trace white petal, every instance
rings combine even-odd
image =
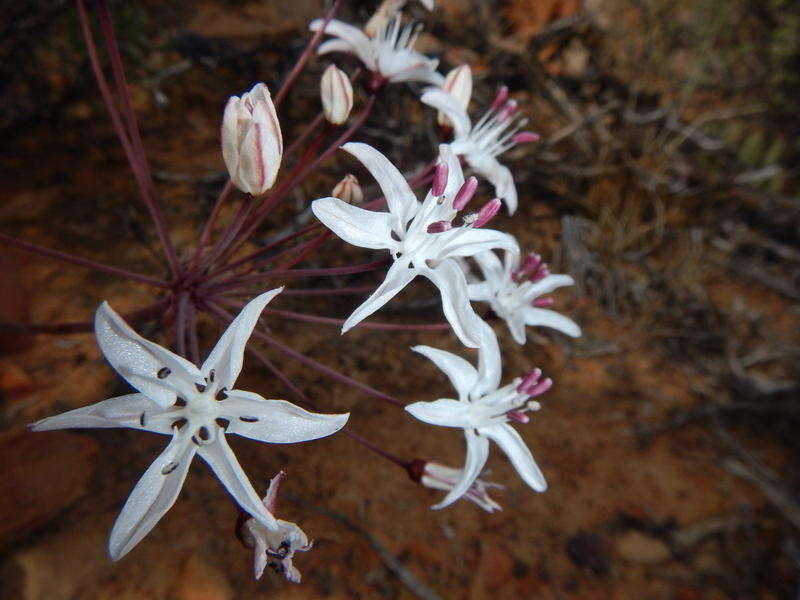
[[[440,399],[430,402],[423,401],[410,404],[405,407],[406,411],[416,418],[424,422],[434,425],[448,427],[464,428],[471,426],[471,421],[469,417],[469,405],[468,403],[450,399]]]
[[[472,152],[466,155],[466,160],[472,168],[490,182],[495,187],[495,195],[506,203],[509,215],[513,215],[516,210],[518,203],[517,193],[512,173],[509,169],[501,164],[493,157],[487,153],[483,152]]]
[[[198,453],[208,464],[242,509],[249,513],[264,526],[275,531],[278,526],[275,518],[266,508],[256,493],[225,438],[224,432],[220,429],[214,437],[212,441],[199,447]]]
[[[374,62],[372,59],[372,44],[370,38],[362,31],[356,27],[336,19],[330,20],[325,28],[325,34],[334,36],[347,44],[350,48],[352,53],[356,54],[363,63],[370,69],[374,69]],[[324,22],[324,19],[316,19],[309,24],[309,30],[316,32],[321,28]]]
[[[523,345],[526,343],[527,336],[525,326],[525,320],[522,311],[516,311],[510,314],[506,320],[507,325],[513,338],[518,344]]]
[[[479,266],[485,279],[496,291],[504,279],[505,269],[500,259],[494,251],[490,250],[475,254],[473,257]]]
[[[473,400],[478,398],[497,389],[502,375],[502,363],[499,345],[496,334],[490,325],[481,319],[477,325],[476,335],[479,345],[479,364],[478,368],[479,378],[473,390]]]
[[[238,123],[240,98],[233,96],[229,98],[224,111],[221,131],[222,145],[222,151],[224,162],[229,173],[235,173],[238,165]]]
[[[431,508],[440,509],[450,505],[464,495],[469,489],[478,477],[484,466],[488,458],[489,446],[488,440],[475,434],[472,430],[466,430],[465,433],[467,449],[465,463],[460,480],[455,484],[453,488],[445,497],[442,501]]]
[[[385,305],[407,285],[418,273],[416,269],[410,268],[407,261],[400,260],[394,262],[387,273],[386,278],[370,297],[351,314],[342,326],[342,333],[344,333]]]
[[[349,414],[321,414],[307,411],[289,402],[282,400],[267,400],[254,393],[235,390],[228,393],[228,398],[220,402],[219,409],[221,415],[230,421],[226,432],[269,443],[294,443],[317,439],[333,434],[346,424]]]
[[[318,199],[312,202],[312,211],[319,220],[339,237],[352,245],[373,249],[391,249],[397,244],[391,237],[394,218],[390,213],[373,211],[353,206],[337,198],[329,197]]]
[[[542,295],[547,294],[561,287],[573,285],[574,281],[571,276],[562,274],[553,274],[547,276],[535,283],[529,283],[525,291],[524,297],[528,302]]]
[[[390,212],[397,217],[402,228],[417,211],[419,204],[413,192],[400,172],[383,154],[368,144],[351,142],[343,145],[342,149],[354,156],[368,169],[379,185],[385,197]]]
[[[392,82],[401,82],[416,81],[436,86],[441,86],[444,82],[444,77],[435,70],[439,61],[429,59],[415,52],[415,66],[408,66],[399,71],[395,70],[390,73],[384,73],[381,68],[382,74],[389,75],[388,79]]]
[[[471,123],[466,111],[453,96],[443,90],[435,88],[427,88],[420,98],[422,102],[445,113],[448,118],[453,125],[454,138],[458,139],[468,136],[472,127]]]
[[[441,297],[443,311],[454,332],[465,346],[474,348],[479,346],[475,336],[481,320],[472,308],[469,301],[465,276],[455,261],[445,260],[433,269],[425,269],[420,272],[433,282],[439,289]]]
[[[261,294],[246,304],[241,311],[224,332],[202,366],[201,371],[205,377],[209,377],[210,372],[214,370],[214,383],[220,388],[231,389],[235,382],[241,370],[243,362],[243,355],[246,345],[263,310],[270,301],[283,290],[283,286]]]
[[[470,300],[475,301],[487,302],[495,297],[495,288],[486,281],[474,283],[468,283],[468,292]]]
[[[544,476],[535,461],[530,451],[518,433],[508,424],[480,428],[478,431],[480,435],[487,436],[497,443],[510,460],[512,464],[524,481],[533,489],[538,492],[546,491],[547,486]]]
[[[552,328],[572,337],[579,337],[581,334],[581,329],[573,320],[555,311],[528,306],[523,309],[523,315],[526,324],[532,326],[542,326]]]
[[[444,232],[438,235],[438,251],[435,258],[441,260],[453,257],[466,257],[495,249],[500,249],[519,254],[519,245],[512,235],[496,230],[482,228],[465,230],[461,227]]]
[[[168,407],[175,402],[177,393],[196,382],[202,382],[203,378],[197,367],[187,360],[152,342],[145,339],[132,330],[116,312],[104,301],[97,310],[95,318],[95,334],[102,352],[113,368],[136,389],[163,407]],[[164,368],[169,369],[169,375],[163,378],[156,376]]]
[[[463,185],[465,181],[460,161],[449,144],[440,144],[439,149],[439,162],[448,165],[448,175],[447,184],[445,188],[444,194],[452,207],[452,201],[455,195]]]
[[[259,526],[255,520],[248,520],[247,525],[254,540],[254,575],[256,580],[260,579],[267,564],[267,559],[266,552],[268,547],[261,532],[258,529]]]
[[[178,432],[174,436],[166,448],[145,472],[132,491],[113,527],[109,541],[109,550],[111,558],[116,561],[123,557],[146,535],[150,532],[160,519],[175,502],[184,482],[188,469],[197,447],[190,440],[189,436]]]
[[[165,434],[170,434],[173,419],[166,415],[158,405],[143,394],[135,393],[109,399],[93,404],[40,420],[30,426],[33,431],[41,431],[72,428],[113,428],[120,427],[133,428]]]
[[[459,398],[466,398],[478,379],[478,373],[474,367],[466,360],[452,353],[442,350],[423,345],[419,345],[411,348],[431,360],[441,371],[443,371],[459,394]]]

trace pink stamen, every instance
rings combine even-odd
[[[553,383],[552,379],[546,378],[530,388],[526,392],[530,398],[538,396],[548,391],[552,387]]]
[[[517,386],[517,392],[521,393],[525,393],[528,388],[537,384],[542,374],[541,369],[535,368],[523,378],[522,382]]]
[[[531,278],[531,282],[535,283],[540,281],[551,274],[546,264],[542,264],[537,270],[535,274]]]
[[[471,176],[463,184],[456,194],[453,203],[454,210],[459,211],[463,209],[471,200],[475,193],[478,185],[477,177]]]
[[[522,275],[529,275],[537,270],[542,261],[541,256],[535,253],[529,253],[523,262],[519,270]]]
[[[530,131],[524,131],[518,133],[514,135],[512,139],[515,144],[530,143],[539,141],[540,137],[537,133]]]
[[[529,423],[530,419],[527,415],[520,411],[515,410],[511,410],[506,413],[507,417],[515,421],[525,424]]]
[[[518,106],[516,101],[512,99],[507,102],[503,107],[498,117],[498,121],[501,123],[505,122],[518,110]]]
[[[485,225],[494,218],[494,217],[499,211],[502,204],[499,198],[495,198],[486,203],[478,212],[474,222],[474,226],[476,229]]]
[[[532,306],[539,308],[544,308],[549,307],[554,305],[554,299],[550,297],[544,297],[540,298],[537,298],[532,301]]]
[[[506,101],[508,97],[508,88],[504,84],[498,91],[498,93],[493,102],[490,109],[493,112],[499,109]]]
[[[448,165],[444,163],[441,163],[436,165],[433,178],[432,187],[432,191],[433,195],[439,197],[443,195],[448,181]]]
[[[432,234],[437,233],[441,233],[452,229],[452,224],[448,221],[438,221],[432,223],[428,225],[427,229],[427,233]]]

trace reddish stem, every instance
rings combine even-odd
[[[367,329],[394,331],[438,331],[450,329],[449,323],[419,324],[399,324],[380,322],[363,321],[355,326]],[[293,320],[314,323],[321,323],[333,325],[342,325],[345,320],[316,315],[312,315],[277,309],[266,308],[263,313],[272,314]]]
[[[117,276],[162,288],[169,288],[169,284],[163,280],[97,262],[41,246],[0,233],[0,243],[15,247],[23,250],[44,255],[53,258]]]
[[[282,293],[283,296],[324,296],[347,295],[354,295],[369,294],[375,291],[376,287],[373,285],[371,286],[358,286],[335,288],[303,288],[285,289]]]

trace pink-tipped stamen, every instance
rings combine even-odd
[[[498,93],[491,105],[490,110],[493,112],[499,109],[505,103],[508,98],[508,94],[509,94],[507,86],[503,85],[498,91]]]
[[[473,226],[477,228],[484,226],[494,218],[499,211],[502,204],[499,198],[494,198],[485,204],[478,212],[475,220]]]
[[[433,178],[432,187],[432,194],[437,197],[443,196],[448,180],[448,165],[444,163],[441,163],[436,165]]]
[[[515,114],[518,109],[518,105],[516,101],[512,99],[507,102],[503,107],[501,111],[498,116],[498,122],[502,123],[506,122],[509,118]]]
[[[542,298],[537,298],[532,301],[532,306],[538,308],[545,308],[553,306],[555,302],[553,298],[549,297],[540,297]]]
[[[464,183],[455,195],[453,203],[453,209],[460,212],[472,199],[478,187],[478,181],[476,177],[470,176]]]
[[[545,278],[551,274],[547,265],[545,264],[541,264],[535,273],[531,278],[531,282],[536,283],[540,281]]]
[[[526,257],[521,266],[519,270],[522,275],[529,275],[534,272],[538,269],[542,262],[541,256],[535,253],[529,253]]]
[[[521,382],[517,387],[517,392],[521,393],[525,393],[527,389],[532,386],[536,385],[541,377],[542,373],[541,369],[535,368],[525,376]]]
[[[526,424],[530,422],[530,418],[527,415],[520,411],[514,410],[506,412],[506,416],[510,419],[516,421],[520,423]]]
[[[540,137],[537,133],[530,131],[524,131],[518,133],[513,136],[512,140],[514,144],[530,143],[539,141]]]
[[[452,229],[452,224],[448,221],[438,221],[428,225],[427,229],[427,233],[432,234],[437,233],[441,233]]]
[[[527,389],[525,392],[530,398],[536,397],[548,391],[552,387],[553,383],[552,379],[546,378],[535,385]]]

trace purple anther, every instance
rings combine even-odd
[[[478,212],[474,223],[474,227],[477,228],[484,226],[498,213],[502,204],[499,198],[494,198],[485,204]]]
[[[547,265],[542,263],[531,278],[531,282],[535,283],[540,281],[551,274]]]
[[[516,421],[520,423],[526,424],[530,422],[530,418],[527,415],[520,411],[514,410],[506,412],[506,416],[510,419]]]
[[[432,223],[428,225],[427,229],[427,233],[432,234],[437,233],[441,233],[452,229],[452,224],[448,221],[438,221]]]
[[[553,383],[552,379],[546,378],[535,385],[529,388],[526,392],[530,398],[536,397],[548,391],[552,387]]]
[[[436,165],[433,178],[432,187],[432,192],[434,196],[439,197],[443,195],[448,181],[448,166],[444,162]]]
[[[537,133],[530,131],[524,131],[518,133],[514,135],[512,139],[515,144],[530,143],[539,141],[540,137]]]
[[[493,112],[497,110],[505,103],[508,98],[508,88],[504,84],[498,91],[497,95],[492,103],[490,110]]]
[[[550,297],[540,297],[542,298],[537,298],[532,301],[532,306],[538,308],[545,308],[550,307],[554,305],[554,299]]]
[[[477,177],[471,176],[463,184],[454,197],[453,206],[454,210],[459,211],[463,209],[471,200],[475,193],[478,185]]]
[[[517,392],[522,393],[526,393],[527,389],[537,384],[541,378],[542,372],[540,368],[535,368],[524,377],[520,384],[516,388]]]
[[[535,253],[531,253],[526,256],[519,270],[520,274],[526,276],[531,274],[535,272],[539,267],[542,262],[541,256]]]
[[[518,105],[516,101],[512,99],[507,102],[503,107],[501,111],[498,116],[498,121],[502,123],[506,122],[509,118],[515,114],[518,108]]]

